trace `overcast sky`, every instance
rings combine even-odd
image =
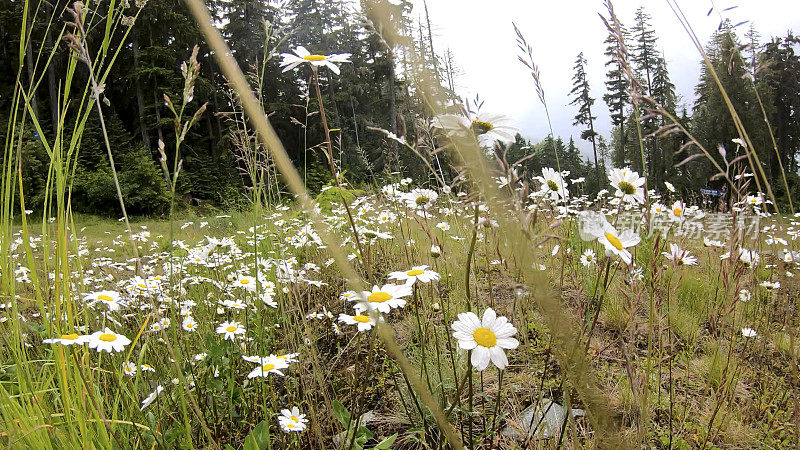
[[[517,61],[515,37],[511,23],[515,22],[533,48],[556,134],[566,139],[572,135],[586,156],[590,153],[590,143],[579,140],[580,130],[570,124],[577,108],[569,104],[574,62],[578,53],[583,52],[588,62],[587,71],[593,97],[597,99],[592,113],[598,117],[594,128],[608,137],[610,129],[609,114],[603,99],[605,75],[605,40],[607,32],[597,13],[605,12],[602,0],[427,0],[434,31],[434,48],[441,55],[446,48],[450,49],[461,72],[458,81],[458,93],[471,99],[478,93],[485,101],[484,110],[506,114],[514,118],[524,137],[539,140],[549,133],[543,107],[538,101],[528,70]],[[644,5],[652,19],[651,23],[657,34],[659,48],[664,52],[672,81],[683,104],[690,106],[694,99],[693,91],[699,76],[700,56],[669,7],[665,0],[614,0],[615,11],[625,26],[631,28],[635,8]],[[800,32],[800,0],[713,0],[718,12],[736,4],[738,8],[722,13],[734,23],[750,19],[762,36],[762,41],[773,35],[784,35],[790,29]],[[677,0],[701,41],[706,43],[719,24],[721,18],[717,13],[707,14],[712,5],[712,0]],[[423,14],[422,0],[415,0],[414,14]],[[740,34],[749,26],[743,25]]]

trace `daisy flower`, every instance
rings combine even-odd
[[[673,193],[677,191],[676,190],[673,184],[667,181],[664,181],[664,184],[669,192]]]
[[[739,299],[741,302],[745,302],[749,301],[752,297],[752,295],[750,291],[746,289],[741,289],[738,295]]]
[[[104,290],[87,295],[86,299],[91,306],[97,303],[101,303],[105,305],[110,311],[115,311],[119,310],[120,306],[120,294],[115,291],[110,291]]]
[[[264,304],[273,308],[277,308],[278,307],[278,303],[274,300],[274,294],[270,292],[265,292],[259,295],[260,298]]]
[[[63,334],[58,338],[44,339],[42,342],[46,344],[59,344],[63,346],[68,346],[77,344],[80,345],[85,344],[87,336],[81,336],[72,332],[71,334]]]
[[[281,370],[289,367],[288,362],[284,359],[279,358],[274,355],[260,358],[254,361],[252,360],[249,362],[255,362],[259,364],[259,366],[252,370],[247,376],[248,380],[257,377],[266,377],[271,373],[279,376],[283,376]]]
[[[297,362],[298,360],[299,353],[286,353],[288,354],[278,355],[277,358],[283,360],[288,364]]]
[[[697,258],[690,254],[689,250],[682,250],[676,243],[670,243],[670,252],[661,252],[665,257],[679,265],[697,265]]]
[[[303,413],[302,415],[297,407],[293,407],[291,410],[287,409],[283,409],[278,417],[278,421],[281,427],[284,432],[302,432],[306,427],[308,421]]]
[[[420,266],[414,266],[411,270],[405,271],[399,271],[393,272],[388,275],[388,279],[393,279],[399,281],[404,281],[408,284],[413,284],[417,281],[424,283],[440,279],[440,275],[436,272],[429,269],[427,265]]]
[[[357,301],[360,299],[358,295],[355,291],[350,290],[342,293],[339,298],[342,300],[351,301]]]
[[[459,313],[458,320],[452,324],[453,336],[458,340],[458,344],[461,349],[472,351],[471,363],[479,372],[487,368],[490,361],[501,371],[507,366],[508,362],[504,349],[515,349],[520,343],[513,337],[517,331],[515,327],[509,323],[506,317],[497,317],[493,309],[487,308],[481,320],[474,312]]]
[[[196,330],[197,326],[197,322],[190,316],[184,318],[182,324],[182,328],[186,331],[194,332]]]
[[[667,207],[664,205],[660,203],[656,202],[657,203],[653,203],[650,210],[652,215],[658,215],[663,214],[667,212]]]
[[[229,308],[239,310],[244,309],[248,306],[246,304],[240,301],[236,300],[226,300],[222,302],[222,306]]]
[[[587,268],[594,264],[596,260],[596,256],[595,252],[591,249],[586,249],[581,256],[580,261],[583,266]]]
[[[484,148],[492,148],[496,142],[509,143],[514,142],[515,136],[519,130],[515,127],[511,126],[512,119],[507,116],[498,114],[479,113],[473,118],[469,118],[461,115],[445,114],[436,116],[432,121],[432,125],[437,128],[443,129],[448,136],[468,136],[470,132],[474,133],[480,146]]]
[[[684,218],[685,206],[682,201],[679,200],[673,203],[672,207],[669,211],[669,216],[672,221],[681,222]]]
[[[137,372],[137,368],[136,364],[130,361],[127,361],[122,364],[122,369],[124,374],[130,376],[134,376]]]
[[[535,177],[541,184],[540,194],[554,201],[567,198],[568,192],[562,175],[554,169],[548,167],[542,169],[542,177]]]
[[[631,264],[632,260],[632,254],[626,249],[637,245],[641,239],[632,229],[627,229],[620,233],[614,226],[610,224],[602,213],[586,213],[581,215],[581,228],[579,231],[583,240],[588,240],[597,239],[605,248],[605,252],[606,256],[618,255],[626,264]]]
[[[120,352],[124,350],[125,346],[131,343],[130,339],[123,335],[115,333],[108,328],[105,328],[104,330],[96,332],[86,337],[86,341],[91,349],[94,349],[98,352]]]
[[[420,188],[416,188],[402,197],[409,208],[423,210],[427,209],[435,203],[438,198],[438,194],[434,190]]]
[[[763,203],[763,199],[761,195],[757,195],[748,195],[745,200],[745,204],[749,205],[754,207],[759,206]]]
[[[328,55],[318,54],[311,54],[304,46],[299,46],[294,49],[294,54],[288,53],[281,54],[282,60],[280,64],[284,72],[291,70],[302,64],[310,64],[312,69],[316,71],[320,67],[327,67],[333,72],[338,75],[341,69],[334,63],[349,63],[351,54],[347,53],[341,54],[332,54]]]
[[[359,332],[370,331],[376,324],[376,320],[368,315],[361,313],[354,316],[349,315],[341,313],[338,318],[339,322],[349,325],[356,325]]]
[[[744,264],[749,267],[755,267],[760,262],[760,257],[758,253],[754,250],[740,249],[739,260]]]
[[[246,276],[242,275],[237,278],[233,283],[234,286],[243,288],[250,292],[255,292],[256,288],[256,279],[251,276]]]
[[[234,321],[230,322],[222,322],[216,329],[216,333],[223,334],[223,338],[229,340],[233,341],[236,337],[236,335],[240,335],[245,333],[245,330],[241,323]]]
[[[411,295],[413,291],[411,285],[407,284],[402,285],[386,284],[381,287],[374,285],[371,291],[361,291],[359,303],[356,304],[356,309],[360,311],[371,311],[376,310],[383,313],[388,313],[394,308],[403,308],[407,302],[401,298]]]
[[[162,385],[158,385],[155,390],[151,393],[143,400],[142,405],[140,408],[140,411],[143,410],[155,401],[157,397],[163,390],[164,389]]]
[[[741,329],[741,333],[743,337],[749,338],[756,337],[757,333],[754,329],[747,327]]]
[[[643,186],[645,182],[645,178],[639,176],[638,172],[633,171],[627,167],[622,169],[612,168],[608,175],[611,185],[616,188],[616,196],[630,203],[644,203],[644,191]]]

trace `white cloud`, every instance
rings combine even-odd
[[[434,46],[440,55],[449,47],[462,73],[457,81],[461,95],[472,98],[478,93],[484,99],[486,109],[512,115],[526,137],[538,139],[547,135],[549,131],[543,107],[539,102],[527,69],[518,62],[514,34],[511,23],[515,22],[533,47],[535,60],[539,67],[555,133],[567,139],[572,135],[585,154],[589,154],[590,144],[579,139],[580,129],[571,125],[576,111],[569,103],[574,61],[578,53],[583,52],[589,63],[587,72],[596,102],[593,113],[599,117],[595,128],[607,136],[610,131],[608,111],[602,99],[605,88],[605,40],[607,32],[597,13],[606,14],[603,0],[492,0],[427,0],[434,31]],[[690,39],[665,1],[616,0],[613,7],[625,26],[631,27],[635,9],[643,4],[652,19],[651,23],[657,34],[659,47],[664,51],[672,80],[685,105],[690,106],[694,99],[694,90],[700,71],[700,57]],[[796,0],[739,0],[739,7],[724,13],[734,23],[750,19],[765,40],[771,35],[784,35],[788,29],[800,30],[800,3]],[[700,40],[705,44],[720,22],[720,16],[715,13],[707,16],[711,0],[678,0]],[[722,10],[737,3],[729,0],[715,2],[718,9]],[[415,0],[415,18],[423,13],[422,0]]]

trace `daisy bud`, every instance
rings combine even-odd
[[[432,257],[437,258],[441,255],[441,249],[440,247],[436,245],[432,245],[430,252]]]

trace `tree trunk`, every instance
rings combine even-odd
[[[139,49],[138,36],[135,32],[132,39],[133,61],[135,88],[138,107],[139,121],[139,126],[143,143],[148,150],[151,150],[151,146],[149,134],[147,127],[145,110],[146,108],[140,81],[139,70]]]
[[[388,77],[389,101],[389,123],[391,132],[398,136],[398,131],[397,120],[398,122],[396,107],[395,78],[396,78],[394,62],[394,52],[389,48],[388,55],[390,61]],[[389,140],[389,148],[393,155],[397,155],[397,143],[393,140]]]
[[[30,91],[27,93],[30,97],[30,104],[34,116],[39,119],[38,105],[36,91],[34,88],[35,81],[35,77],[33,60],[32,49],[33,45],[32,30],[33,23],[31,21],[27,26],[27,33],[28,33],[25,52],[26,52],[26,66],[28,77]],[[32,21],[32,14],[29,15]]]
[[[215,76],[216,72],[214,67],[215,63],[215,59],[210,56],[208,65],[209,69],[209,80],[212,86],[212,106],[211,110],[215,112],[220,111],[219,103],[217,94],[218,90],[215,81]],[[222,138],[222,127],[219,115],[217,114],[213,114],[217,137],[220,139]],[[215,153],[214,157],[216,162],[217,155]],[[211,115],[208,111],[206,114]]]
[[[154,108],[157,122],[156,125],[156,129],[159,141],[163,143],[163,133],[161,127],[161,123],[160,106],[164,100],[161,98],[159,98],[157,91],[157,80],[153,76],[153,87],[152,91],[154,100]],[[153,32],[152,27],[149,30],[150,45],[153,45],[154,40],[153,37]]]
[[[156,128],[158,136],[159,141],[163,141],[163,133],[161,127],[161,123],[160,106],[162,101],[158,96],[156,87],[154,86],[153,92],[155,115],[156,115],[157,123]]]
[[[51,119],[54,135],[58,134],[59,116],[59,106],[57,86],[55,75],[55,65],[57,58],[54,56],[47,68],[48,87],[50,104]],[[47,46],[52,49],[54,48],[52,33],[52,25],[47,30],[46,36]],[[53,7],[51,3],[45,2],[47,14],[46,14],[48,18],[53,16]]]
[[[428,32],[428,37],[429,47],[432,59],[433,67],[436,81],[440,83],[438,64],[435,53],[433,44],[431,24],[430,18],[427,5],[427,1],[423,1]]]
[[[591,136],[591,140],[594,156],[595,170],[599,172],[598,157],[596,143],[596,137],[593,126],[593,122],[591,110],[591,106],[588,106],[587,109],[588,110],[589,124]]]

